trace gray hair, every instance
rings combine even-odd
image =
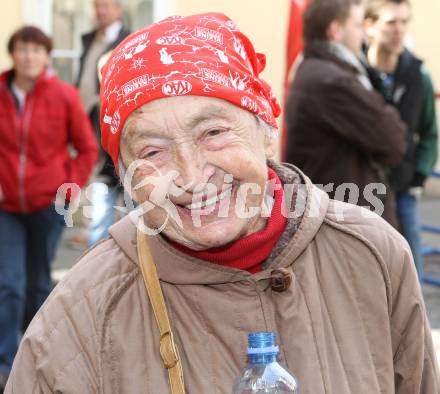
[[[258,125],[263,129],[265,136],[269,138],[270,139],[276,139],[278,135],[278,129],[270,125],[261,119],[259,116],[255,115],[256,120]]]
[[[127,170],[125,166],[121,157],[121,153],[119,152],[118,162],[119,178],[121,185],[124,186],[123,181],[125,177]]]

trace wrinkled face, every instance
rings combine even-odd
[[[345,23],[341,27],[341,43],[347,47],[353,52],[357,55],[361,54],[362,44],[365,38],[364,21],[364,14],[365,10],[363,5],[352,5],[349,16]]]
[[[193,96],[157,99],[147,104],[131,114],[124,127],[120,145],[121,158],[128,171],[137,159],[145,159],[134,174],[132,186],[139,184],[148,177],[161,175],[159,188],[153,186],[151,182],[132,192],[134,199],[140,203],[157,200],[155,193],[168,194],[177,216],[169,216],[162,201],[144,214],[144,221],[150,229],[164,227],[162,234],[174,241],[196,250],[201,250],[226,244],[236,239],[264,228],[265,220],[261,215],[261,208],[263,204],[267,177],[266,158],[272,155],[274,143],[264,132],[264,128],[252,114],[221,99]]]
[[[121,18],[122,14],[122,10],[115,0],[95,0],[94,2],[95,14],[96,20],[100,28],[104,28],[110,25]]]
[[[405,39],[408,31],[411,14],[410,7],[406,4],[400,4],[390,3],[380,9],[379,18],[368,27],[368,35],[373,45],[377,45],[388,53],[399,54],[403,51]]]
[[[49,55],[43,45],[32,42],[17,41],[14,45],[11,55],[14,70],[17,78],[21,78],[31,80],[36,80],[43,72],[49,63]]]

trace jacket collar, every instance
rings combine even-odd
[[[197,284],[218,284],[234,282],[249,279],[253,281],[258,281],[271,278],[271,270],[278,268],[284,268],[292,265],[298,256],[304,251],[314,238],[324,220],[327,210],[329,198],[327,194],[312,184],[310,180],[294,166],[284,164],[280,165],[269,163],[275,170],[283,183],[290,176],[300,175],[304,185],[305,203],[304,214],[298,229],[293,237],[280,254],[275,258],[267,269],[253,275],[246,271],[224,267],[191,257],[178,251],[160,236],[148,236],[148,242],[161,280],[167,283],[192,285]],[[138,264],[136,245],[136,227],[131,215],[127,215],[108,230],[113,239],[134,264]]]
[[[118,33],[113,40],[108,42],[104,53],[110,50],[115,48],[126,36],[130,34],[130,31],[124,27],[121,22],[121,25],[117,27],[119,27]],[[98,30],[97,29],[85,34],[81,37],[83,46],[83,51],[82,56],[84,56],[88,51],[94,39],[96,34],[98,34]]]
[[[323,41],[315,40],[308,44],[305,50],[305,57],[314,57],[333,62],[340,67],[349,71],[356,75],[358,79],[367,90],[372,90],[372,85],[370,81],[367,69],[364,63],[367,63],[362,52],[359,58],[351,50],[344,45],[331,41]]]
[[[50,68],[46,68],[43,72],[38,78],[35,84],[34,91],[39,88],[55,76],[55,71]],[[5,88],[9,89],[10,83],[11,83],[14,76],[14,69],[10,69],[8,70],[3,72],[0,76],[0,84]]]
[[[361,62],[357,59],[355,55],[351,53],[351,57],[348,53],[350,50],[346,48],[339,44],[334,43],[327,41],[316,40],[307,44],[304,50],[304,57],[306,58],[310,57],[317,58],[333,62],[342,67],[354,73],[359,73],[362,66]],[[355,57],[357,61],[353,60]]]
[[[395,73],[396,80],[399,80],[399,82],[406,82],[414,77],[414,76],[420,69],[423,63],[423,61],[414,56],[409,50],[405,48],[399,58]]]

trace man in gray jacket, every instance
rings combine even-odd
[[[94,6],[97,28],[81,36],[83,50],[80,60],[80,65],[77,83],[83,103],[88,113],[98,139],[100,138],[99,111],[100,113],[99,94],[98,61],[101,57],[115,48],[130,32],[123,24],[122,20],[123,12],[121,0],[94,0]],[[98,191],[92,194],[92,219],[89,225],[88,244],[90,246],[108,235],[108,227],[114,222],[115,214],[114,207],[117,203],[118,198],[123,194],[112,162],[107,153],[101,149],[101,158],[96,180],[105,184],[107,193],[103,193]],[[77,236],[70,240],[72,245],[86,243],[86,239],[81,236]]]

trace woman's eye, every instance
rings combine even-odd
[[[221,129],[212,129],[207,132],[207,136],[209,137],[213,137],[223,133],[227,130]]]
[[[148,159],[152,158],[160,153],[160,151],[158,150],[152,150],[145,152],[142,156],[142,158],[147,159]]]

